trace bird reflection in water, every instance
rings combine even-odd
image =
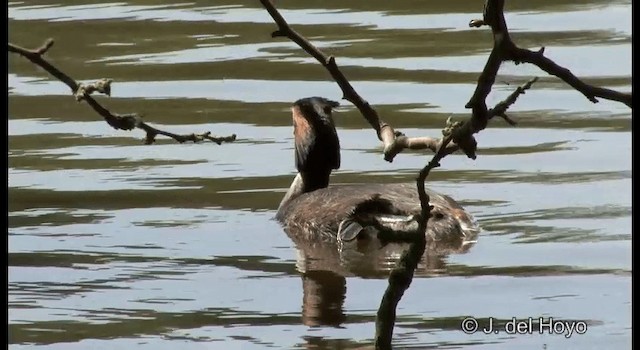
[[[409,244],[391,243],[375,247],[369,245],[360,249],[349,247],[340,247],[335,243],[300,241],[301,234],[291,233],[284,229],[296,246],[296,269],[301,274],[303,291],[302,304],[302,324],[309,326],[323,326],[338,327],[346,321],[346,316],[343,308],[347,290],[347,277],[353,277],[379,279],[386,279],[402,254],[407,248]],[[475,238],[460,243],[456,248],[447,243],[443,247],[436,242],[428,243],[421,261],[415,272],[415,277],[433,277],[446,273],[446,261],[449,254],[464,254],[472,248],[476,242]]]

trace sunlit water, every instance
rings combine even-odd
[[[179,144],[163,138],[151,146],[142,145],[143,131],[114,131],[86,105],[75,103],[67,87],[24,59],[9,55],[9,343],[11,349],[171,349],[354,348],[373,344],[375,314],[387,282],[384,267],[346,266],[331,249],[311,251],[295,245],[272,218],[294,174],[290,104],[298,98],[317,95],[339,100],[341,92],[321,66],[289,41],[269,37],[275,26],[258,1],[193,2],[164,5],[151,1],[96,3],[74,0],[61,4],[46,0],[9,3],[9,41],[25,47],[35,47],[51,36],[57,41],[46,58],[81,82],[106,77],[115,79],[112,98],[98,98],[115,113],[139,112],[154,126],[181,133],[212,131],[216,135],[238,134],[237,142],[229,144]],[[478,135],[479,157],[474,161],[458,154],[447,157],[430,177],[429,185],[458,199],[475,215],[484,230],[467,253],[428,258],[399,305],[393,344],[398,348],[541,349],[628,349],[631,343],[631,111],[623,104],[605,101],[595,104],[535,67],[506,63],[487,102],[496,104],[518,85],[536,75],[543,78],[513,106],[509,115],[520,123],[516,129],[497,119]],[[438,136],[447,117],[467,118],[466,104],[492,45],[489,29],[468,29],[468,20],[481,16],[482,2],[363,1],[348,5],[338,1],[276,1],[284,16],[316,45],[337,58],[358,91],[377,108],[386,121],[410,136]],[[631,88],[631,1],[566,1],[507,2],[507,20],[517,43],[528,48],[546,47],[545,54],[592,83],[628,92]],[[376,135],[347,101],[336,117],[342,146],[343,167],[331,178],[334,183],[411,181],[429,157],[417,152],[404,152],[391,163],[384,162]],[[505,334],[465,334],[459,327],[466,316],[502,325],[511,320],[542,317],[586,322],[585,334]]]

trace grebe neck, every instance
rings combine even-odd
[[[325,188],[328,186],[331,169],[329,169],[325,172],[299,172],[294,179],[285,195],[281,201],[278,210],[279,210],[288,203],[301,195],[305,193],[312,192],[318,189]]]

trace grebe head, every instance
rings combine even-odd
[[[332,116],[333,108],[337,107],[340,103],[321,97],[302,98],[295,102],[291,108],[294,128],[295,150],[295,164],[298,171],[302,176],[305,184],[305,192],[309,192],[319,188],[327,187],[331,170],[340,168],[340,148],[338,136]]]

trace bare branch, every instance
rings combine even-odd
[[[386,241],[409,242],[409,248],[402,256],[390,275],[389,284],[381,301],[376,320],[376,349],[390,349],[397,304],[410,284],[415,270],[424,253],[426,244],[425,232],[431,209],[429,198],[424,187],[426,179],[431,170],[439,166],[440,160],[459,149],[472,159],[476,158],[477,143],[473,135],[485,128],[492,117],[498,115],[514,126],[515,122],[506,115],[506,111],[538,78],[533,78],[491,109],[487,108],[485,100],[495,82],[495,78],[503,58],[499,50],[493,50],[479,79],[474,96],[468,106],[472,111],[472,117],[465,122],[453,122],[449,117],[442,139],[428,137],[410,138],[395,130],[388,124],[381,120],[376,111],[355,90],[338,67],[334,58],[325,54],[294,30],[289,25],[269,0],[260,0],[278,26],[278,30],[272,33],[272,37],[284,36],[297,44],[326,68],[343,92],[343,98],[354,104],[377,133],[384,146],[384,159],[390,162],[405,149],[429,149],[435,152],[433,158],[419,173],[417,180],[417,188],[421,206],[418,229],[414,232],[382,232]],[[478,26],[500,22],[500,17],[490,17],[492,4],[488,4],[489,8],[485,8],[485,19],[473,21],[469,25]],[[505,30],[501,35],[508,36]]]
[[[407,148],[416,149],[430,149],[436,151],[439,140],[428,138],[409,138],[403,135],[400,137],[396,137],[397,133],[392,126],[383,121],[379,116],[375,109],[364,99],[359,95],[339,68],[334,57],[326,55],[305,38],[296,31],[292,29],[283,17],[269,0],[259,0],[278,26],[278,30],[272,33],[272,37],[286,37],[298,45],[306,52],[313,57],[326,68],[343,92],[343,98],[354,104],[376,132],[379,139],[383,144],[384,159],[389,162],[392,162],[395,156]],[[452,150],[448,153],[453,153],[457,148]]]
[[[632,109],[632,94],[617,91],[587,84],[577,77],[568,69],[557,64],[552,60],[544,56],[544,47],[537,51],[533,51],[517,47],[510,38],[504,15],[504,0],[487,0],[483,20],[473,20],[469,23],[469,27],[479,27],[482,23],[491,26],[494,39],[494,47],[491,54],[504,60],[511,60],[517,64],[522,62],[534,64],[549,74],[556,76],[564,81],[582,94],[593,103],[598,103],[598,97],[623,103]],[[486,79],[481,75],[476,92],[467,105],[468,109],[478,105],[480,99],[486,98],[485,91],[490,90],[493,81]],[[493,70],[499,67],[500,63],[493,61],[491,67],[486,66],[483,75],[491,75]]]
[[[326,68],[343,91],[343,98],[354,104],[378,134],[378,136],[382,141],[381,131],[384,127],[385,123],[381,121],[376,111],[358,94],[338,67],[333,57],[325,54],[297,32],[293,30],[274,6],[269,0],[260,0],[277,25],[279,29],[272,33],[272,37],[286,37],[298,45],[306,52],[313,57]],[[392,135],[394,130],[391,130]]]
[[[343,98],[354,104],[377,133],[378,137],[382,142],[384,158],[387,162],[392,162],[396,155],[407,149],[429,149],[435,152],[442,143],[441,139],[429,137],[409,137],[393,129],[393,127],[381,119],[373,107],[359,95],[339,68],[334,57],[326,55],[290,26],[269,0],[259,0],[278,26],[278,30],[272,33],[272,37],[286,37],[295,43],[325,67],[342,90]],[[471,159],[476,159],[477,142],[472,135],[485,128],[488,122],[494,115],[498,115],[514,126],[515,122],[503,113],[496,113],[504,108],[506,110],[515,100],[506,103],[498,107],[495,114],[487,109],[484,100],[491,90],[502,59],[496,52],[490,58],[479,80],[477,92],[482,97],[478,97],[483,103],[474,109],[475,118],[471,118],[462,128],[453,135],[453,142],[450,142],[443,152],[448,155],[460,149]],[[532,83],[516,94],[522,94]],[[474,24],[480,24],[477,20]]]
[[[111,112],[95,100],[90,94],[97,92],[110,96],[112,79],[102,79],[96,82],[88,84],[79,83],[46,60],[43,56],[54,44],[53,39],[47,39],[41,47],[32,50],[8,43],[8,51],[16,53],[41,67],[53,76],[67,85],[71,90],[77,101],[85,100],[110,126],[117,130],[130,130],[137,128],[146,131],[145,144],[153,144],[157,135],[163,135],[172,138],[178,142],[183,143],[188,141],[197,142],[208,140],[220,144],[223,142],[233,142],[236,138],[235,134],[223,137],[211,136],[211,132],[207,132],[200,134],[194,134],[180,135],[158,129],[151,126],[143,122],[141,117],[136,114],[116,114]]]
[[[459,147],[452,141],[455,135],[459,135],[461,129],[469,123],[454,122],[449,118],[441,140],[422,138],[420,144],[411,143],[411,148],[424,146],[436,151],[430,162],[422,168],[416,180],[421,207],[421,213],[418,219],[419,227],[415,232],[408,233],[404,232],[398,235],[388,234],[383,235],[386,240],[398,242],[409,242],[409,248],[403,253],[396,266],[390,273],[389,282],[382,299],[377,313],[375,345],[376,349],[391,349],[391,343],[396,317],[397,306],[405,291],[409,288],[416,269],[426,249],[426,240],[425,231],[432,207],[429,203],[430,199],[425,189],[425,182],[431,170],[440,166],[440,161]],[[534,78],[518,88],[508,97],[499,103],[488,113],[490,116],[499,115],[509,122],[515,124],[504,112],[516,101],[518,96],[531,87],[538,78]],[[401,135],[397,139],[409,139]],[[468,138],[465,142],[470,142]]]
[[[426,246],[426,239],[424,233],[416,235],[416,240],[410,244],[408,249],[403,253],[396,266],[390,273],[389,278],[389,283],[382,298],[376,317],[375,349],[391,349],[391,345],[393,330],[395,325],[397,304],[401,299],[404,293],[409,287],[412,281],[415,270],[424,253]]]
[[[93,83],[87,84],[79,83],[77,89],[74,94],[77,101],[82,101],[85,95],[89,95],[94,92],[98,92],[110,96],[111,94],[111,84],[114,80],[104,78],[100,80]]]
[[[410,286],[415,271],[426,249],[426,237],[424,233],[432,207],[428,204],[430,199],[425,190],[425,182],[431,170],[440,166],[439,162],[447,155],[447,145],[451,142],[454,129],[461,126],[461,123],[452,123],[449,119],[447,127],[443,132],[445,135],[436,153],[431,160],[420,172],[416,180],[418,192],[421,204],[421,214],[419,220],[419,227],[413,235],[409,248],[402,255],[397,265],[390,273],[389,282],[382,299],[377,313],[375,345],[376,349],[391,349],[391,342],[396,316],[396,308],[404,293]]]
[[[559,66],[549,59],[543,56],[544,48],[537,52],[517,48],[510,39],[503,13],[504,0],[486,0],[483,20],[472,20],[468,25],[475,27],[490,25],[494,36],[494,47],[488,58],[483,70],[479,77],[476,89],[466,107],[472,109],[472,116],[466,123],[447,123],[451,128],[442,132],[445,136],[432,160],[421,170],[417,180],[419,197],[420,197],[422,218],[428,218],[430,213],[429,198],[424,189],[424,182],[430,171],[439,165],[439,160],[446,156],[447,144],[453,139],[452,147],[459,147],[471,158],[475,158],[476,142],[472,135],[484,129],[492,117],[499,116],[512,125],[516,123],[506,115],[506,111],[538,78],[534,78],[518,88],[504,100],[488,111],[486,104],[486,98],[491,90],[501,63],[507,59],[519,62],[533,63],[549,73],[558,76],[582,93],[593,102],[597,102],[596,96],[622,102],[631,108],[631,95],[588,85],[578,79],[568,70]],[[426,227],[426,220],[420,220],[421,227],[415,236],[416,241],[410,244],[408,251],[404,253],[398,265],[391,273],[388,286],[383,297],[376,320],[376,349],[391,349],[391,338],[395,321],[395,311],[398,303],[404,292],[410,285],[414,271],[424,251],[424,235],[420,234]],[[438,144],[437,140],[429,139],[413,147],[431,148]]]
[[[573,74],[570,70],[563,67],[543,55],[543,49],[539,51],[535,51],[514,47],[507,57],[517,63],[522,62],[530,63],[535,65],[549,74],[556,76],[564,81],[582,94],[593,103],[599,102],[597,97],[609,100],[620,102],[632,109],[632,94],[595,86],[585,83]]]

